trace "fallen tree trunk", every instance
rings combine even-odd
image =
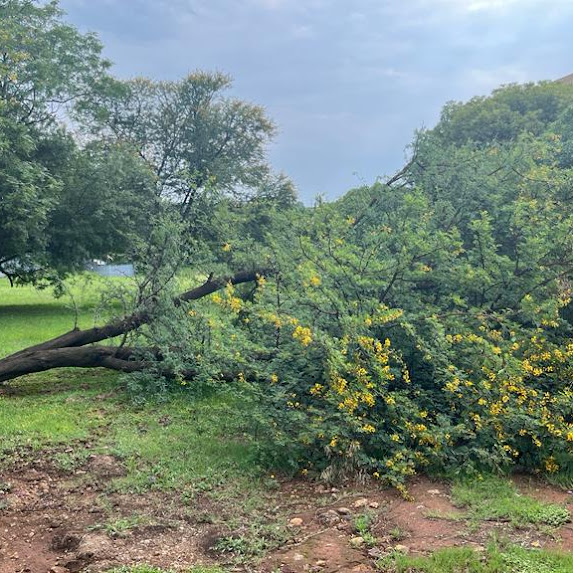
[[[144,310],[113,321],[103,326],[83,330],[75,329],[42,343],[21,350],[0,360],[0,384],[20,376],[61,367],[80,367],[85,368],[102,367],[125,372],[132,372],[144,369],[148,364],[135,357],[142,354],[133,348],[96,345],[92,347],[88,345],[110,339],[133,331],[151,321],[151,315]],[[254,281],[266,271],[260,270],[243,271],[231,276],[222,277],[215,279],[211,277],[200,286],[180,294],[173,300],[176,305],[202,298],[225,287],[229,283],[235,285]]]

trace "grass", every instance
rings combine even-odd
[[[529,525],[558,527],[569,521],[571,517],[569,511],[563,506],[556,504],[544,503],[526,495],[520,494],[517,489],[509,480],[493,476],[488,476],[481,480],[462,480],[454,484],[452,488],[452,499],[455,504],[467,508],[469,518],[483,520],[507,520],[516,526],[524,526]]]
[[[135,404],[119,374],[100,369],[62,369],[24,377],[11,382],[0,396],[0,467],[10,465],[15,467],[33,458],[65,471],[80,469],[93,454],[113,455],[125,469],[125,476],[106,480],[107,492],[144,493],[151,490],[174,491],[191,518],[195,517],[197,498],[208,498],[211,515],[202,517],[222,528],[221,550],[241,560],[259,557],[266,548],[282,543],[286,532],[266,522],[263,515],[269,493],[276,482],[265,478],[256,461],[259,444],[248,430],[249,406],[235,396],[223,390],[208,396],[197,397],[187,388]],[[98,316],[101,281],[81,278],[71,282],[70,291],[77,308],[72,308],[66,299],[55,299],[48,290],[40,291],[28,286],[12,289],[0,278],[0,355],[5,355],[67,331],[73,326],[76,312],[81,327],[90,326]],[[99,527],[112,536],[120,536],[138,526],[139,520],[111,514]],[[192,573],[211,573],[218,569],[196,569]],[[237,534],[249,514],[249,527]],[[117,571],[156,571],[144,567]],[[115,287],[124,287],[119,278]]]
[[[150,488],[166,490],[174,489],[182,490],[190,486],[196,491],[211,491],[223,486],[252,483],[259,471],[255,463],[256,445],[247,435],[241,418],[235,413],[242,408],[233,397],[223,394],[211,397],[191,400],[183,394],[169,396],[166,400],[149,402],[137,408],[128,408],[125,403],[111,404],[109,414],[112,421],[108,431],[108,441],[112,452],[122,460],[128,470],[127,477],[115,480],[114,488],[139,492]]]
[[[573,555],[549,551],[536,551],[528,550],[515,546],[499,547],[492,545],[484,552],[478,552],[468,548],[452,548],[442,549],[429,556],[421,557],[413,557],[396,553],[390,554],[377,562],[377,569],[384,573],[571,573],[573,569]]]
[[[268,521],[265,512],[275,481],[264,477],[264,472],[257,464],[257,453],[265,437],[253,438],[248,426],[249,406],[234,395],[223,391],[200,397],[186,389],[136,404],[132,401],[119,374],[99,369],[62,369],[25,377],[11,382],[0,396],[0,467],[41,458],[62,471],[71,472],[85,465],[90,455],[100,453],[114,456],[125,469],[125,475],[106,480],[107,491],[142,493],[152,490],[171,491],[198,524],[201,519],[217,525],[222,532],[215,549],[238,563],[251,562],[284,543],[288,535],[286,528]],[[10,289],[4,279],[0,280],[0,357],[65,332],[73,326],[76,315],[80,326],[87,327],[106,318],[99,310],[101,283],[81,277],[69,284],[75,307],[66,299],[54,299],[49,292],[27,287]],[[411,573],[557,573],[573,571],[573,556],[508,547],[503,549],[491,548],[484,554],[465,549],[442,550],[431,556],[417,558],[396,554],[388,555],[377,564],[381,571]],[[487,476],[483,481],[460,481],[454,485],[452,495],[456,504],[465,508],[466,516],[472,520],[509,520],[514,524],[558,527],[570,518],[566,508],[553,504],[544,504],[519,493],[509,481]],[[145,516],[120,516],[111,511],[100,527],[111,536],[122,536],[139,525]],[[355,517],[354,528],[371,546],[377,543],[371,532],[373,515],[367,513]],[[109,573],[170,573],[150,566],[113,568]],[[194,567],[187,573],[224,573],[220,568]],[[201,508],[196,500],[207,497],[210,503]],[[402,531],[390,531],[393,540],[400,540]],[[120,290],[126,287],[119,279],[114,286]],[[0,491],[11,485],[0,484]]]
[[[24,447],[36,450],[46,446],[60,444],[86,438],[105,423],[101,410],[97,407],[96,396],[117,388],[117,374],[99,370],[87,371],[72,370],[74,371],[56,371],[28,377],[24,382],[14,382],[10,387],[10,392],[0,396],[0,434],[2,438],[0,449],[5,452]]]
[[[371,547],[376,544],[376,539],[371,532],[371,528],[373,524],[374,518],[374,514],[369,512],[367,513],[361,514],[355,517],[353,525],[356,532],[359,536],[363,538],[367,546]]]
[[[70,330],[74,327],[77,319],[78,326],[85,328],[105,322],[115,312],[121,309],[120,299],[126,295],[133,287],[128,278],[105,278],[89,273],[83,273],[67,280],[64,295],[56,299],[51,288],[41,290],[30,285],[11,287],[7,279],[0,277],[0,357],[5,356],[28,346],[39,343]],[[102,304],[109,299],[110,304]],[[110,292],[102,298],[104,292]]]
[[[130,401],[117,374],[101,370],[78,371],[74,370],[28,377],[12,385],[12,395],[0,395],[0,433],[3,439],[0,448],[7,464],[19,452],[49,450],[51,463],[64,470],[80,466],[88,454],[100,452],[115,455],[127,469],[126,475],[111,481],[108,488],[118,491],[142,492],[152,489],[182,491],[191,500],[195,494],[204,493],[230,498],[241,495],[241,490],[252,491],[260,472],[256,464],[257,443],[250,438],[244,420],[247,414],[234,397],[223,393],[211,397],[191,398],[183,392],[137,405]],[[73,448],[68,452],[60,446],[88,439],[92,442],[91,450]]]

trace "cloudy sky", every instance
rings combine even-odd
[[[433,126],[444,102],[485,94],[501,84],[557,78],[573,72],[573,0],[60,0],[69,20],[81,29],[97,32],[105,46],[105,55],[115,63],[115,72],[119,77],[147,76],[158,79],[176,79],[197,68],[227,72],[234,77],[233,95],[263,105],[280,129],[270,152],[274,167],[288,174],[297,184],[301,198],[308,202],[319,193],[333,199],[351,187],[392,173],[402,165],[406,148],[416,128]]]

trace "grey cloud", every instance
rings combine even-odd
[[[275,166],[293,177],[306,201],[319,191],[333,198],[364,179],[371,181],[378,176],[394,172],[404,162],[404,149],[420,125],[432,126],[444,102],[486,93],[502,83],[559,77],[573,71],[569,58],[572,49],[569,29],[573,4],[564,0],[510,0],[504,4],[501,0],[190,0],[62,0],[62,5],[76,25],[99,32],[120,76],[145,75],[158,78],[177,78],[196,68],[216,69],[230,73],[236,79],[233,94],[264,105],[279,127],[279,136],[269,152]]]

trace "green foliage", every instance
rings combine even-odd
[[[364,539],[365,543],[369,546],[374,546],[376,543],[376,539],[371,532],[371,528],[373,523],[374,517],[371,513],[366,513],[359,515],[355,518],[353,523],[356,533]],[[392,539],[399,540],[403,537],[399,537],[399,539],[391,532]]]
[[[274,126],[266,117],[262,108],[223,95],[231,87],[231,78],[223,74],[197,71],[178,81],[156,82],[142,78],[123,82],[117,81],[109,82],[87,103],[83,105],[80,114],[100,136],[118,142],[129,144],[134,151],[143,158],[155,176],[157,196],[167,198],[176,205],[183,218],[189,221],[195,234],[219,193],[258,188],[265,191],[273,181],[265,157],[265,146],[274,133]]]
[[[418,471],[499,470],[516,467],[553,474],[571,464],[573,437],[573,417],[570,382],[573,363],[570,323],[564,314],[571,297],[573,212],[568,192],[572,174],[559,163],[561,148],[558,137],[548,131],[535,139],[526,133],[506,142],[477,146],[471,142],[455,148],[438,130],[419,139],[416,160],[400,186],[380,184],[355,190],[334,204],[319,203],[312,209],[267,210],[268,221],[257,237],[249,232],[222,245],[219,258],[229,264],[246,261],[254,250],[276,270],[251,287],[231,287],[192,307],[191,316],[203,345],[199,353],[206,375],[218,380],[226,369],[236,373],[243,394],[261,402],[257,422],[275,443],[266,459],[331,479],[346,472],[362,472],[389,482],[405,492],[404,478]],[[219,213],[231,221],[241,218],[229,208]]]
[[[240,532],[219,538],[213,549],[223,555],[230,555],[236,563],[251,562],[260,558],[270,551],[284,545],[289,536],[285,528],[280,526],[257,523],[253,523],[248,528],[244,528]]]
[[[572,519],[569,511],[562,505],[543,503],[526,495],[520,494],[510,481],[499,478],[489,476],[485,478],[459,481],[452,487],[452,498],[455,504],[469,509],[470,516],[479,519],[508,519],[517,526],[530,524],[537,525],[548,525],[554,527],[559,527]]]
[[[130,531],[138,527],[144,523],[145,519],[138,515],[135,514],[130,517],[123,517],[109,521],[103,524],[97,524],[89,528],[91,530],[104,531],[110,538],[126,537]]]
[[[62,21],[63,15],[56,1],[41,4],[26,0],[7,0],[0,4],[2,59],[0,66],[0,186],[2,193],[0,212],[0,269],[13,281],[37,280],[82,267],[87,259],[128,253],[134,233],[140,233],[150,212],[152,193],[150,172],[140,159],[120,145],[108,146],[93,141],[82,150],[67,132],[61,120],[99,85],[105,82],[108,63],[100,57],[101,46],[96,37],[90,34],[84,35]]]
[[[490,546],[485,553],[479,553],[469,548],[448,548],[442,549],[426,557],[413,557],[402,555],[397,553],[388,555],[377,562],[377,568],[384,573],[568,573],[573,566],[573,560],[572,555],[549,551],[533,551],[510,545],[504,547]]]
[[[18,124],[45,124],[54,121],[56,112],[60,111],[66,104],[86,95],[95,84],[103,79],[109,63],[101,58],[101,45],[94,35],[80,33],[73,27],[61,21],[63,14],[55,0],[45,3],[39,3],[29,0],[3,0],[0,6],[0,17],[2,28],[0,34],[3,56],[0,66],[0,101],[5,107],[2,112]]]

